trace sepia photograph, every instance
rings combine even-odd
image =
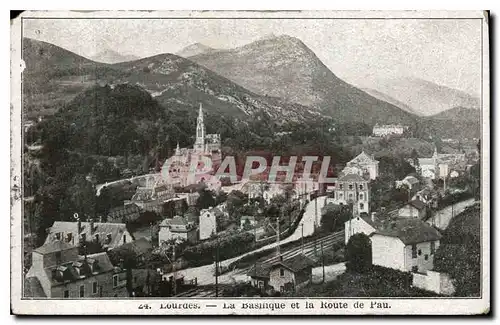
[[[14,314],[269,315],[387,314],[488,314],[490,306],[490,214],[489,13],[485,11],[348,11],[248,12],[244,11],[94,12],[24,11],[11,25],[11,306]]]

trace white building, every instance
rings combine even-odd
[[[369,213],[370,194],[369,187],[369,181],[357,174],[346,174],[337,179],[333,188],[332,197],[327,198],[326,204],[346,205],[352,203],[353,205],[355,215],[359,215],[362,213]]]
[[[171,219],[164,219],[160,225],[160,229],[158,237],[160,247],[163,243],[174,239],[178,239],[189,243],[193,243],[197,242],[198,237],[197,230],[194,223],[188,221],[184,218],[180,216],[176,216]]]
[[[420,182],[416,177],[412,176],[406,176],[403,180],[399,181],[396,181],[396,188],[400,188],[404,186],[406,186],[409,190],[413,190],[418,186]]]
[[[439,242],[441,235],[438,230],[417,218],[379,218],[374,214],[370,217],[357,217],[345,223],[345,238],[346,244],[352,235],[362,233],[370,237],[372,246],[372,264],[409,272],[423,272],[433,269],[433,260],[435,252],[439,246]]]
[[[97,242],[105,249],[112,249],[122,245],[133,241],[134,239],[128,231],[125,224],[121,223],[105,223],[91,221],[87,222],[76,221],[74,222],[59,221],[55,221],[50,230],[44,244],[47,244],[60,241],[74,246],[78,246],[83,242]]]
[[[355,167],[359,169],[365,173],[369,174],[369,178],[373,180],[377,178],[379,173],[379,161],[375,160],[374,157],[369,155],[362,151],[361,153],[346,164],[346,168],[342,172],[343,174],[354,173],[347,168],[350,167]],[[355,172],[358,173],[360,172]]]
[[[202,209],[199,218],[199,239],[204,240],[209,238],[213,235],[217,233],[217,217],[220,217],[224,215],[222,211],[219,208],[215,207],[216,208]]]
[[[406,126],[398,124],[382,125],[376,124],[373,128],[373,135],[376,136],[380,137],[389,135],[393,134],[398,135],[402,135],[408,128],[408,126]]]

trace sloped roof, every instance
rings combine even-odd
[[[406,245],[414,244],[431,241],[438,240],[442,237],[438,230],[419,219],[415,218],[401,218],[403,219],[398,219],[386,224],[384,228],[377,230],[374,234],[398,238]]]
[[[46,295],[42,287],[38,278],[36,277],[26,277],[24,280],[24,297],[37,298],[46,298]]]
[[[47,242],[42,246],[35,249],[34,251],[41,254],[47,254],[52,253],[58,251],[62,251],[74,248],[75,247],[70,244],[63,241],[58,240],[50,242]]]
[[[271,265],[267,264],[258,263],[252,267],[251,268],[248,272],[247,275],[251,277],[268,278],[270,277],[269,273],[271,268]]]
[[[366,153],[363,150],[359,155],[352,159],[349,163],[356,164],[368,164],[366,163],[375,164],[379,162],[375,160]]]
[[[419,181],[416,177],[412,176],[408,176],[404,178],[403,181],[405,181],[411,184],[415,184],[419,183]]]
[[[119,260],[123,254],[132,254],[133,258],[137,258],[152,251],[153,247],[152,243],[145,238],[140,238],[138,240],[124,244],[109,251],[108,252],[109,257],[111,262],[116,265],[120,262]]]
[[[364,178],[357,174],[347,174],[345,175],[340,177],[339,180],[340,181],[358,182],[362,182],[366,181]]]
[[[426,208],[426,205],[421,201],[417,199],[411,201],[406,205],[410,205],[414,207],[419,210],[422,210]]]
[[[53,242],[53,240],[51,235],[62,232],[63,234],[72,233],[73,236],[84,234],[88,240],[92,239],[96,234],[99,234],[99,241],[101,245],[116,246],[120,243],[123,235],[127,230],[125,223],[101,223],[95,222],[93,232],[90,228],[90,222],[81,222],[81,229],[79,233],[78,228],[78,222],[55,221],[51,228],[49,237],[48,235],[45,243]],[[107,235],[111,234],[111,242],[107,244]]]
[[[301,254],[300,254],[293,257],[283,260],[284,261],[279,260],[273,264],[272,264],[271,268],[273,268],[277,266],[282,266],[294,272],[298,272],[308,267],[312,267],[315,263],[313,260],[306,256]]]

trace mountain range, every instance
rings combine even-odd
[[[175,53],[177,55],[185,58],[196,55],[209,52],[216,51],[216,50],[212,48],[201,43],[195,43],[186,47]]]
[[[343,81],[330,71],[304,43],[296,38],[284,35],[267,37],[238,48],[227,50],[216,50],[201,44],[194,44],[178,52],[189,58],[173,54],[162,54],[132,61],[110,64],[90,60],[52,44],[25,38],[23,42],[23,56],[26,66],[23,76],[25,111],[30,115],[51,114],[81,92],[97,83],[112,85],[124,84],[137,85],[148,91],[159,103],[171,110],[193,110],[202,102],[208,112],[227,115],[248,121],[264,110],[276,123],[291,120],[306,120],[317,117],[328,117],[337,122],[362,122],[368,125],[394,123],[415,125],[423,116],[461,106],[460,114],[469,111],[463,110],[478,104],[473,97],[459,91],[420,80],[412,81],[420,86],[415,88],[416,96],[406,80],[405,92],[400,86],[384,90],[360,89]],[[452,111],[436,118],[441,120],[456,117]],[[438,109],[434,109],[431,103],[434,97]],[[415,98],[423,97],[417,105]]]
[[[395,103],[401,103],[399,107],[421,116],[431,116],[456,107],[460,107],[475,110],[479,109],[480,105],[480,99],[462,91],[433,83],[419,78],[404,77],[381,80],[377,84],[376,91],[372,91],[368,90],[372,95],[380,99]]]
[[[133,55],[131,55],[121,54],[117,52],[110,49],[107,49],[103,51],[96,54],[91,57],[91,59],[97,62],[112,64],[117,63],[137,60],[140,57]]]
[[[298,103],[315,108],[320,113],[340,121],[361,121],[368,124],[383,123],[414,123],[413,115],[387,102],[380,100],[345,82],[332,73],[302,41],[296,38],[285,35],[264,38],[243,46],[227,50],[210,51],[189,57],[189,59],[221,75],[258,94],[282,98],[288,102]]]

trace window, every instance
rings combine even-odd
[[[81,235],[81,239],[84,243],[86,240],[86,235],[87,234],[83,233]]]
[[[284,277],[285,275],[285,270],[282,268],[280,268],[280,277]]]
[[[284,286],[280,286],[280,292],[283,293],[285,291]]]
[[[349,193],[349,200],[352,200],[353,198],[353,194],[351,193]]]
[[[113,288],[116,288],[118,285],[118,275],[113,275]]]
[[[82,298],[85,296],[85,289],[84,285],[80,285],[79,292],[79,297]]]
[[[353,185],[351,184],[349,184],[349,190],[352,190],[353,189]]]
[[[429,255],[428,254],[425,254],[424,258],[427,262]]]
[[[92,284],[92,292],[93,294],[97,294],[98,290],[98,282],[96,281],[95,280]]]
[[[61,233],[60,232],[55,234],[56,240],[61,240]]]
[[[360,209],[363,210],[364,208],[364,204],[362,203],[360,203]]]
[[[360,193],[359,195],[359,199],[362,200],[363,200],[363,193]]]
[[[68,233],[67,236],[67,242],[71,242],[72,240],[72,233]]]
[[[343,188],[343,184],[340,184],[339,187],[340,190],[344,189]]]
[[[69,298],[69,290],[64,290],[63,295],[64,298]]]
[[[99,240],[99,234],[95,234],[95,242],[97,242],[98,244]]]
[[[126,236],[124,233],[123,238],[123,242],[125,245],[126,241]]]
[[[260,281],[259,279],[258,284],[258,288],[264,288],[264,281]]]
[[[361,184],[359,184],[359,190],[363,190],[363,185]]]
[[[420,248],[418,251],[418,256],[421,256],[422,254],[422,252]]]
[[[430,244],[430,247],[431,253],[429,254],[433,255],[435,252],[435,243],[433,240]]]
[[[417,249],[416,244],[413,244],[412,247],[412,258],[417,258]]]
[[[412,272],[418,272],[418,266],[413,266],[412,268]]]

